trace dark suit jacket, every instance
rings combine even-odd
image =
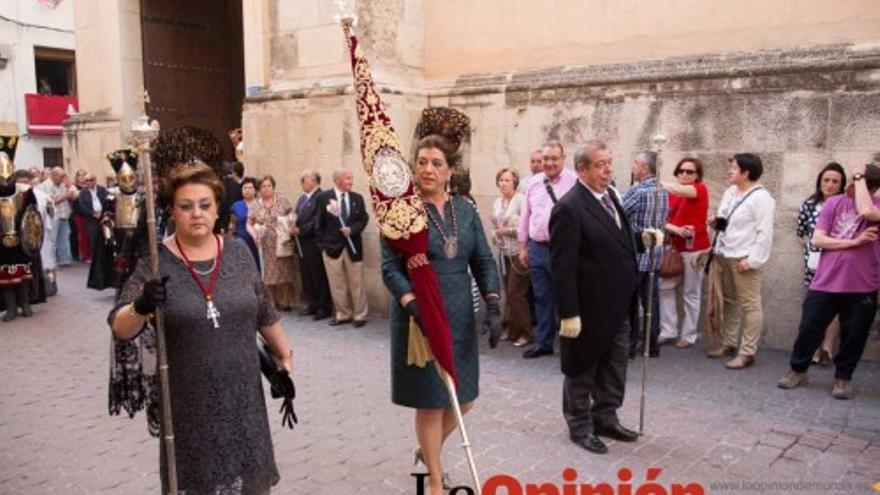
[[[614,221],[594,195],[579,181],[553,208],[550,220],[550,249],[553,284],[559,318],[581,317],[582,331],[576,339],[560,338],[562,372],[569,376],[574,376],[587,372],[608,350],[622,324],[630,315],[636,293],[638,278],[635,242],[626,216],[617,198],[612,194],[623,228],[618,228]]]
[[[90,190],[87,188],[83,188],[80,193],[77,199],[76,209],[79,214],[87,218],[94,219],[93,215],[94,211],[92,204],[92,198]],[[107,189],[103,186],[97,185],[96,188],[98,198],[102,205],[105,212],[108,204],[107,198],[108,194]]]
[[[316,229],[318,208],[318,198],[323,192],[320,188],[316,188],[311,195],[302,206],[301,210],[297,212],[297,216],[296,225],[300,231],[298,237],[302,251],[302,258],[319,257],[321,254],[321,249],[318,243],[318,234]]]
[[[349,218],[346,226],[351,229],[351,239],[357,252],[353,252],[341,231],[341,225],[339,219],[327,211],[327,206],[331,199],[336,200],[335,190],[331,188],[318,195],[316,207],[317,211],[316,230],[319,247],[332,258],[338,258],[341,254],[343,249],[347,250],[354,261],[361,261],[363,257],[363,251],[361,235],[369,220],[363,197],[358,193],[350,192]]]
[[[218,212],[218,218],[213,229],[216,233],[225,232],[228,230],[230,218],[230,210],[232,205],[243,198],[241,191],[241,185],[235,180],[228,177],[223,178],[224,191],[224,198]]]

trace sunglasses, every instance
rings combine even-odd
[[[697,174],[697,170],[687,169],[681,169],[678,171],[678,175],[693,175]]]

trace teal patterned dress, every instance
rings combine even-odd
[[[459,399],[462,404],[477,399],[479,389],[478,338],[472,302],[470,269],[484,297],[489,293],[499,293],[499,280],[496,266],[477,211],[473,204],[459,197],[454,197],[445,206],[445,213],[442,219],[433,205],[427,207],[435,222],[429,222],[428,257],[436,273],[452,330],[454,359],[459,379]],[[451,406],[446,388],[440,379],[432,361],[424,368],[407,365],[409,316],[399,304],[400,297],[411,290],[403,260],[394,254],[383,241],[382,246],[382,273],[384,282],[392,296],[390,316],[391,336],[391,367],[392,401],[398,405],[415,408],[446,408]],[[446,258],[443,248],[443,240],[435,225],[441,225],[447,237],[453,235],[451,207],[454,207],[458,234],[458,254],[452,261]]]

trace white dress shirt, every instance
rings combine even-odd
[[[763,186],[757,185],[746,191],[741,191],[735,186],[731,186],[725,191],[717,211],[717,216],[728,218],[727,230],[719,235],[716,252],[726,258],[747,258],[752,268],[757,269],[763,266],[769,259],[772,247],[775,201],[768,191],[762,188],[752,194],[730,215],[731,211],[752,189]]]

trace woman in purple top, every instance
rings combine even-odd
[[[791,369],[778,383],[779,388],[790,389],[807,382],[807,372],[812,356],[821,343],[825,329],[838,314],[841,322],[839,351],[834,358],[835,374],[832,396],[837,399],[851,399],[854,395],[851,383],[851,377],[863,353],[877,309],[877,292],[880,288],[880,243],[878,237],[880,222],[880,198],[873,196],[880,187],[880,166],[859,164],[852,167],[852,182],[846,189],[846,193],[828,199],[817,221],[812,243],[823,251],[804,303],[798,335],[790,360]]]
[[[846,176],[843,167],[835,161],[827,164],[817,176],[815,192],[802,203],[797,221],[797,235],[801,240],[804,246],[805,278],[805,284],[808,288],[818,266],[821,249],[813,245],[811,241],[818,218],[825,204],[826,200],[835,195],[843,193],[846,186]],[[839,334],[839,322],[836,317],[826,330],[824,339],[821,347],[813,358],[813,363],[826,366],[830,363],[830,359]]]

